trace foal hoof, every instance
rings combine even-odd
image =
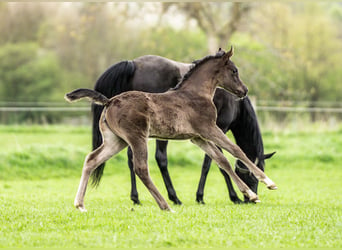
[[[267,177],[264,179],[260,181],[262,182],[266,185],[268,189],[272,190],[276,190],[277,188],[276,184],[270,179]]]
[[[267,186],[268,189],[273,190],[277,190],[278,189],[276,185],[274,183],[271,185]]]
[[[260,203],[260,199],[259,201],[257,194],[256,195],[253,191],[249,190],[245,193],[247,193],[246,196],[249,197],[249,201],[256,203]]]
[[[172,208],[168,207],[168,208],[161,209],[164,211],[172,213],[176,213],[175,212]]]
[[[86,207],[85,209],[84,205],[75,205],[75,208],[79,210],[79,211],[83,213],[83,212],[87,212]]]

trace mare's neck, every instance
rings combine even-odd
[[[256,161],[254,159],[263,157],[264,151],[263,142],[261,133],[258,122],[257,117],[250,101],[249,98],[246,98],[240,102],[239,114],[234,125],[231,129],[237,144],[246,154],[252,161]]]

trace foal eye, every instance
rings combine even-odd
[[[235,74],[239,73],[238,72],[238,70],[236,69],[232,69],[232,73]]]

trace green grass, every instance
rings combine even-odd
[[[125,152],[110,160],[105,170],[104,177],[98,189],[88,188],[85,202],[88,212],[82,214],[72,207],[80,176],[83,161],[90,148],[90,129],[84,127],[52,126],[44,127],[0,126],[0,247],[265,247],[269,248],[282,247],[342,247],[342,203],[341,199],[342,159],[342,129],[303,132],[287,131],[265,131],[263,135],[266,152],[278,151],[275,156],[267,161],[266,172],[278,185],[278,191],[268,191],[264,185],[259,185],[259,197],[262,202],[256,205],[234,205],[229,200],[223,178],[214,164],[208,177],[205,193],[206,205],[198,205],[195,201],[195,192],[197,187],[203,155],[200,150],[188,142],[175,141],[169,143],[169,170],[179,197],[183,203],[182,207],[170,204],[177,213],[169,213],[160,210],[150,194],[139,180],[138,188],[143,206],[133,206],[129,198],[130,184]],[[163,182],[153,158],[154,142],[150,140],[150,167],[152,178],[163,195],[167,198]]]

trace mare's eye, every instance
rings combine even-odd
[[[235,74],[239,73],[238,72],[238,70],[236,69],[232,69],[232,73]]]

